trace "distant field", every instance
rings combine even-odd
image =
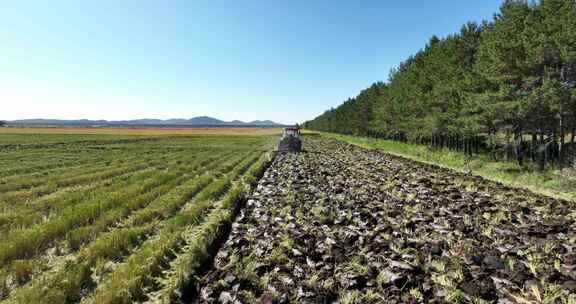
[[[62,134],[85,135],[125,135],[138,136],[183,135],[273,135],[280,134],[281,128],[127,128],[100,128],[62,127],[60,128],[0,128],[0,134]]]
[[[0,151],[0,271],[0,303],[122,303],[149,299],[170,302],[186,285],[206,257],[207,250],[219,236],[222,225],[231,222],[237,204],[265,167],[275,139],[269,136],[236,136],[240,135],[261,135],[276,132],[269,129],[87,129],[64,128],[60,129],[0,129],[4,133],[22,132],[19,134],[0,134],[0,146],[9,141]],[[130,137],[125,134],[149,136]],[[67,132],[73,135],[63,135],[59,132]]]

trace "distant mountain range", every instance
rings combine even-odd
[[[257,120],[249,122],[245,122],[238,120],[229,121],[229,122],[206,116],[199,116],[188,119],[166,119],[168,120],[152,119],[122,120],[118,121],[96,120],[89,120],[85,119],[77,120],[40,119],[27,119],[8,121],[9,124],[36,125],[51,125],[82,126],[108,126],[119,125],[142,126],[263,126],[267,127],[276,126],[280,127],[284,125],[270,120]]]

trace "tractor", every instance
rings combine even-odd
[[[278,146],[278,152],[300,152],[302,145],[300,137],[299,139],[300,132],[299,127],[288,127],[283,129],[283,133]]]

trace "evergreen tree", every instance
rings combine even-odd
[[[521,165],[526,154],[536,161],[543,150],[545,160],[562,159],[567,134],[571,133],[569,140],[573,145],[576,129],[576,3],[572,0],[545,0],[530,3],[523,0],[506,0],[492,21],[480,24],[468,23],[457,33],[444,38],[432,37],[425,47],[392,70],[386,83],[378,82],[346,101],[338,107],[327,111],[313,120],[305,123],[305,127],[317,130],[357,135],[366,135],[428,144],[434,147],[446,147],[472,153],[481,147],[507,158],[513,156]]]

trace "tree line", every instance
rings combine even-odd
[[[563,163],[569,154],[573,154],[576,130],[576,0],[544,0],[537,2],[510,0],[504,2],[492,20],[481,23],[468,23],[457,33],[444,38],[432,37],[424,48],[392,70],[387,82],[376,82],[357,96],[305,123],[306,128],[337,133],[385,138],[459,150],[470,154],[489,152],[495,157],[512,159],[523,165],[526,160],[537,161],[542,168],[547,162]]]

